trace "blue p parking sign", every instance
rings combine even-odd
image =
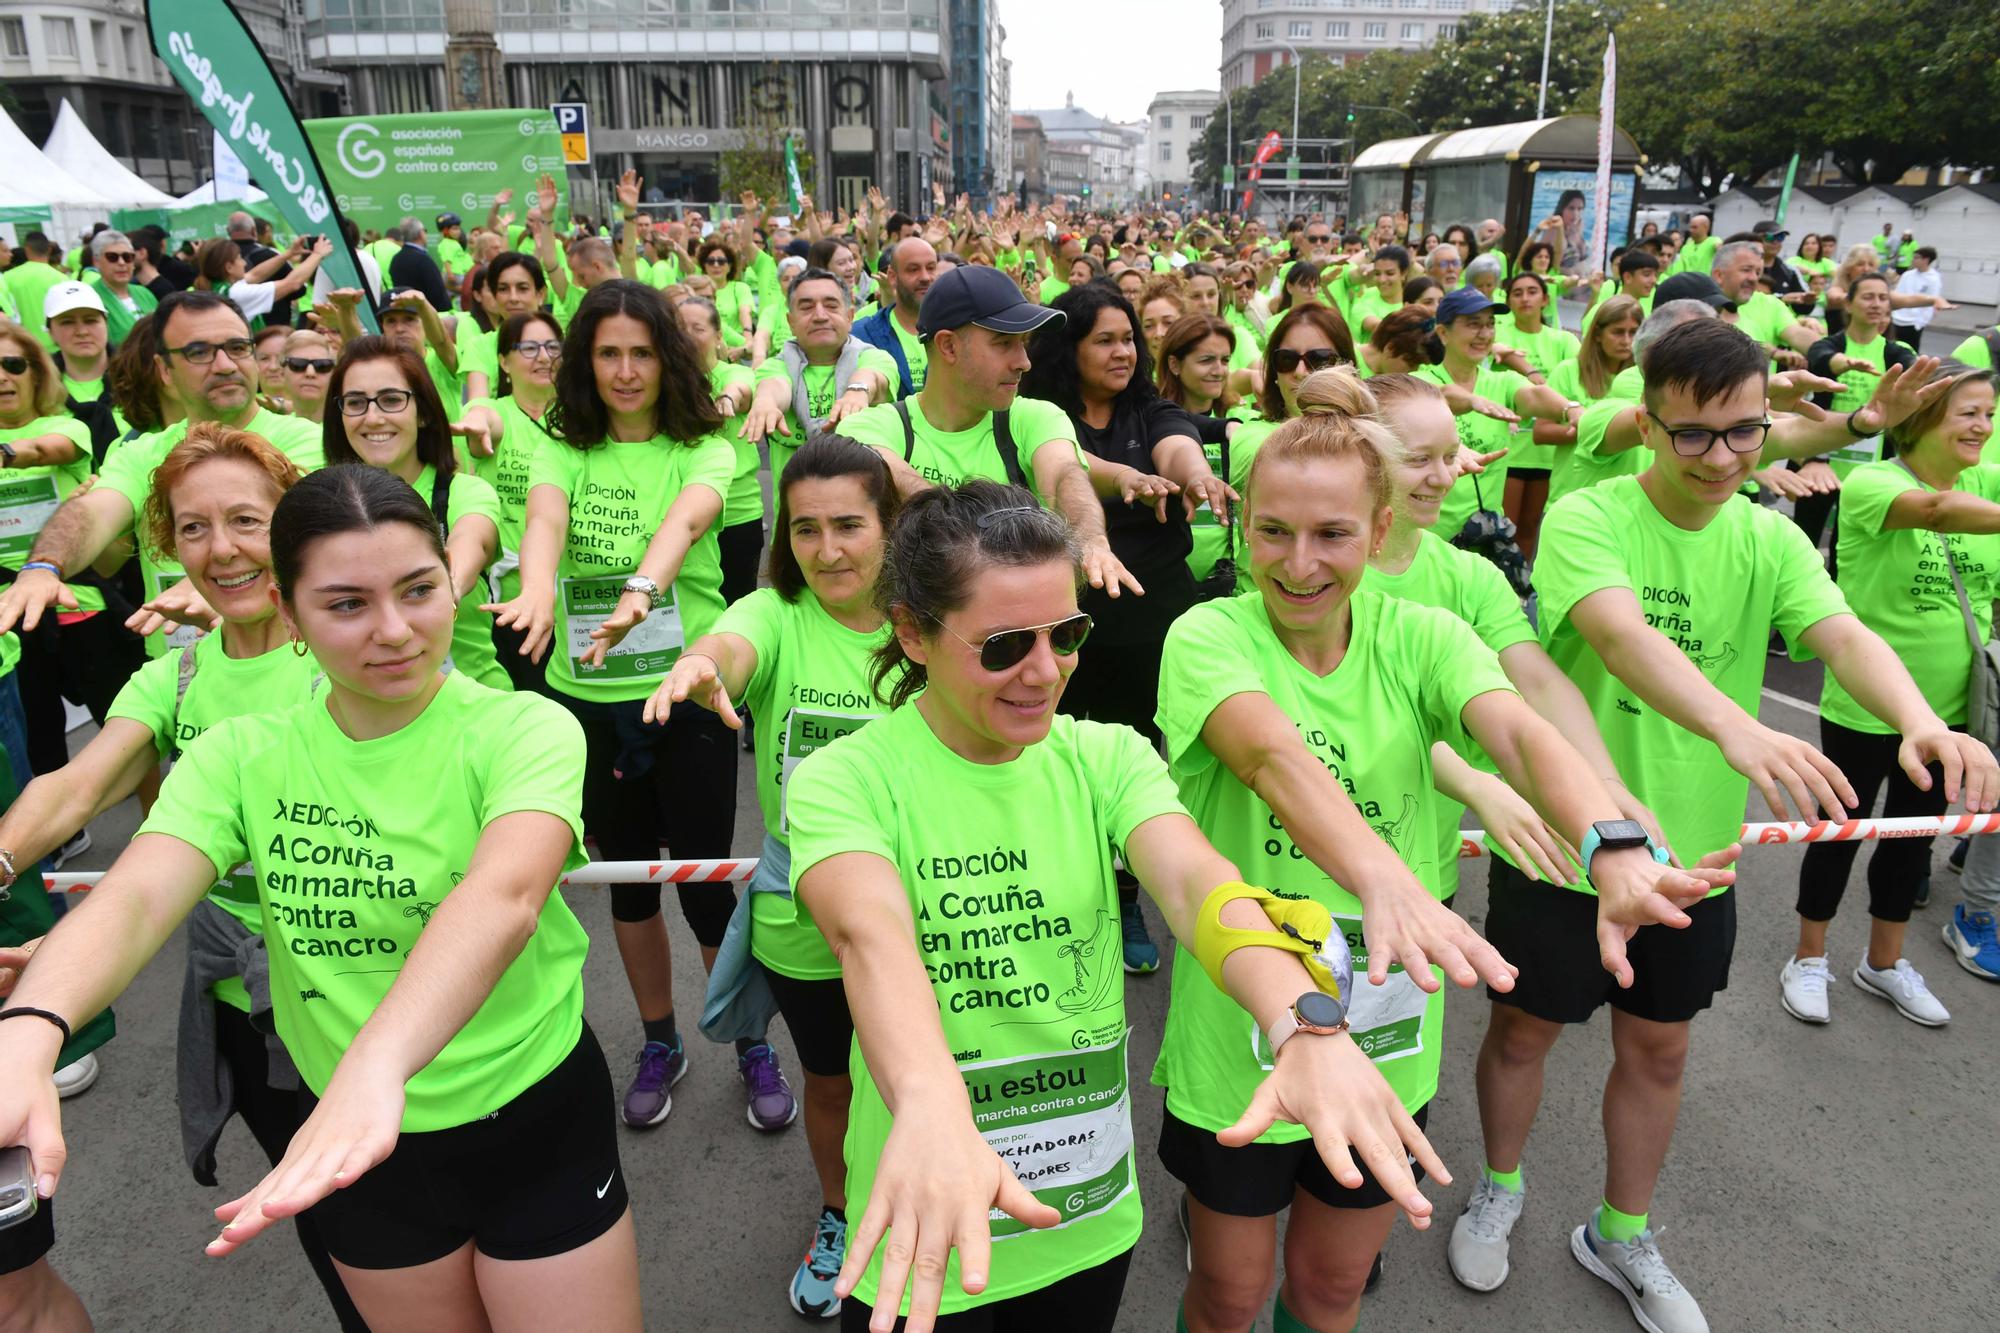
[[[566,165],[589,165],[591,161],[588,107],[586,103],[558,103],[551,107],[562,142]]]

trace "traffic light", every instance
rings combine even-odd
[[[1082,197],[1089,198],[1092,193],[1092,186],[1087,182],[1082,185]]]
[[[1351,108],[1346,112],[1345,119],[1348,124],[1353,124],[1356,120],[1356,114]]]

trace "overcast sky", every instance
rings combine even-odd
[[[1060,107],[1071,91],[1078,106],[1111,120],[1135,120],[1143,116],[1153,96],[1160,91],[1219,87],[1221,8],[1212,0],[1167,0],[1154,6],[1123,0],[1094,4],[1087,0],[997,0],[1000,21],[1008,33],[1003,53],[1012,63],[1012,106],[1019,109]]]

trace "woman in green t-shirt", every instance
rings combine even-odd
[[[1611,395],[1614,379],[1634,366],[1633,344],[1645,313],[1637,299],[1619,294],[1594,307],[1586,319],[1584,340],[1576,358],[1563,362],[1548,376],[1549,387],[1576,409],[1587,408]],[[1637,468],[1645,451],[1634,449],[1605,456],[1583,453],[1579,448],[1581,415],[1573,411],[1565,422],[1536,421],[1536,441],[1555,446],[1549,486],[1549,504],[1553,504],[1571,492]]]
[[[1917,354],[1901,340],[1890,337],[1892,316],[1891,287],[1887,273],[1869,272],[1852,279],[1847,290],[1847,316],[1840,330],[1815,342],[1806,352],[1809,373],[1841,382],[1839,391],[1814,394],[1814,402],[1831,414],[1845,417],[1868,402],[1886,368],[1910,366]],[[1841,486],[1852,469],[1884,457],[1881,435],[1853,440],[1824,458],[1793,461],[1789,466],[1811,490],[1795,499],[1794,519],[1816,546],[1838,508]],[[1838,542],[1834,571],[1838,569]]]
[[[1515,694],[1491,650],[1456,616],[1363,587],[1369,560],[1389,535],[1395,437],[1375,420],[1313,411],[1311,390],[1301,394],[1310,415],[1286,424],[1264,444],[1247,479],[1245,527],[1253,594],[1196,607],[1173,626],[1163,663],[1161,723],[1178,792],[1206,836],[1244,872],[1324,904],[1353,945],[1367,947],[1372,985],[1358,987],[1350,1021],[1407,1111],[1419,1120],[1437,1090],[1443,997],[1427,959],[1397,958],[1380,944],[1375,884],[1332,861],[1349,853],[1328,812],[1357,809],[1372,831],[1360,836],[1399,860],[1424,888],[1432,912],[1456,889],[1457,860],[1443,864],[1431,755],[1436,742],[1480,744],[1517,791],[1538,793],[1546,820],[1578,847],[1597,821],[1620,820],[1619,807],[1574,748]],[[1185,1302],[1203,1328],[1246,1328],[1268,1300],[1277,1248],[1276,1214],[1290,1209],[1277,1327],[1352,1328],[1365,1279],[1394,1219],[1393,1199],[1381,1189],[1338,1187],[1300,1131],[1283,1125],[1248,1143],[1219,1146],[1216,1137],[1269,1064],[1265,1049],[1199,967],[1177,958],[1165,1037],[1153,1080],[1168,1089],[1159,1155],[1187,1188],[1192,1267]],[[1642,924],[1685,921],[1678,904],[1698,900],[1726,870],[1691,874],[1661,866],[1638,847],[1599,853],[1591,870],[1600,892],[1599,935],[1607,968],[1629,977],[1622,941]],[[1474,961],[1497,989],[1511,989],[1514,971],[1482,942]],[[1475,967],[1463,959],[1447,969],[1458,984],[1474,984]]]
[[[1545,320],[1554,297],[1544,276],[1531,272],[1520,272],[1507,281],[1503,294],[1507,312],[1496,316],[1496,341],[1521,353],[1527,363],[1546,378],[1579,353],[1579,339]],[[1511,437],[1503,512],[1515,523],[1524,553],[1536,547],[1541,522],[1548,500],[1550,475],[1554,462],[1554,447],[1540,443],[1535,434],[1536,421],[1518,422]]]
[[[549,418],[559,442],[538,451],[531,464],[518,596],[490,607],[500,625],[521,631],[523,654],[546,663],[546,685],[581,723],[589,747],[582,815],[602,859],[657,861],[662,840],[676,859],[728,857],[735,825],[739,745],[732,731],[702,707],[684,703],[665,727],[643,720],[644,707],[688,642],[709,632],[724,610],[718,528],[737,460],[697,351],[659,292],[633,280],[612,279],[585,295],[567,331]],[[687,1070],[687,1053],[674,1017],[671,957],[657,882],[611,886],[614,931],[645,1034],[621,1113],[635,1129],[661,1124],[672,1111],[671,1087]],[[760,1127],[781,1128],[796,1112],[767,1045],[743,1039],[738,1052],[748,1102]],[[677,896],[708,968],[723,942],[736,898],[728,883],[677,885]]]
[[[735,466],[718,533],[723,573],[722,598],[731,605],[757,587],[757,570],[764,547],[764,497],[758,478],[760,459],[756,444],[743,437],[741,417],[748,411],[754,392],[754,376],[751,368],[720,361],[722,346],[720,315],[714,303],[692,296],[675,304],[676,317],[698,352],[698,364],[708,378],[718,412],[724,417],[721,432],[735,449]]]
[[[206,423],[195,426],[161,463],[139,528],[148,543],[177,559],[220,621],[219,627],[185,649],[151,660],[120,693],[100,731],[69,764],[36,777],[0,818],[0,845],[12,865],[30,867],[102,813],[136,792],[161,761],[178,759],[183,746],[225,718],[281,711],[310,700],[317,664],[295,653],[271,597],[270,517],[282,494],[301,476],[296,466],[259,436]],[[274,1168],[299,1124],[296,1070],[253,1024],[254,1013],[268,1030],[272,1001],[261,976],[254,997],[233,961],[239,950],[262,952],[255,880],[231,874],[193,907],[178,1059],[184,1086],[228,1085],[233,1095],[212,1106],[181,1100],[182,1138],[195,1179],[206,1186],[216,1183],[214,1150],[230,1113],[239,1114]],[[364,1330],[309,1212],[297,1217],[297,1237],[344,1330]],[[14,893],[39,892],[39,885],[14,884],[11,872],[4,879]]]
[[[330,338],[322,329],[302,328],[290,331],[284,338],[277,382],[282,388],[291,415],[315,422],[323,422],[327,406],[326,398],[328,382],[338,355]]]
[[[1076,720],[1056,710],[1090,621],[1078,613],[1079,550],[1066,524],[1020,489],[978,480],[914,497],[896,526],[877,597],[895,627],[874,668],[891,712],[804,760],[790,787],[793,886],[839,958],[856,1032],[846,1191],[869,1205],[853,1231],[839,1285],[846,1328],[885,1327],[906,1302],[915,1328],[939,1312],[979,1311],[981,1328],[1112,1329],[1140,1221],[1112,853],[1120,852],[1179,938],[1194,939],[1196,918],[1219,884],[1238,887],[1236,868],[1210,848],[1179,805],[1159,758],[1131,729]],[[1232,953],[1218,1000],[1246,1024],[1277,1025],[1275,1075],[1235,1103],[1222,1137],[1243,1142],[1279,1118],[1308,1125],[1340,1179],[1357,1186],[1363,1174],[1346,1150],[1356,1142],[1388,1193],[1422,1226],[1428,1215],[1399,1145],[1436,1173],[1436,1156],[1345,1034],[1297,1038],[1279,1020],[1312,983],[1305,968],[1267,947]],[[1423,921],[1401,942],[1444,947],[1432,930],[1444,913],[1418,886],[1398,883],[1384,893]],[[1284,940],[1250,904],[1230,903],[1228,925],[1261,928],[1247,943]],[[1357,848],[1367,835],[1349,807],[1349,832]]]
[[[560,322],[549,313],[544,270],[535,256],[509,250],[494,255],[479,272],[476,289],[491,327],[479,331],[469,317],[458,322],[459,363],[467,401],[505,395],[496,388],[501,353],[498,347],[499,328],[512,317],[541,314],[548,318],[560,339]]]
[[[667,722],[676,706],[691,700],[734,728],[739,700],[763,720],[755,733],[757,784],[766,832],[755,875],[732,923],[738,949],[725,948],[710,981],[703,1028],[712,1036],[735,1036],[709,1022],[762,978],[793,1037],[804,1072],[805,1130],[823,1200],[812,1241],[789,1286],[788,1298],[798,1313],[830,1319],[841,1307],[832,1287],[844,1260],[847,1220],[843,1150],[853,1086],[847,1072],[853,1028],[840,978],[840,966],[815,924],[792,900],[787,791],[794,770],[806,756],[863,725],[881,710],[870,681],[870,659],[887,637],[886,618],[873,599],[897,496],[880,453],[842,437],[822,433],[793,455],[779,480],[777,539],[770,554],[770,587],[756,590],[724,612],[714,631],[693,643],[646,705],[647,720]],[[769,1008],[749,1025],[760,1038]]]
[[[384,468],[339,466],[316,471],[287,490],[270,519],[271,572],[287,629],[327,675],[327,696],[276,713],[226,718],[186,749],[135,840],[26,967],[11,1003],[40,1013],[0,1025],[0,1139],[29,1146],[45,1194],[55,1190],[62,1140],[49,1069],[67,1023],[98,1012],[160,949],[221,873],[249,861],[257,886],[276,1029],[299,1071],[304,1118],[275,1170],[216,1213],[225,1223],[207,1253],[226,1256],[280,1218],[309,1210],[355,1304],[372,1327],[484,1326],[496,1310],[527,1325],[640,1328],[637,1254],[602,1055],[582,1018],[581,970],[588,939],[554,887],[566,869],[580,864],[583,742],[572,720],[545,698],[496,692],[443,667],[455,623],[446,556],[429,504]]]
[[[714,285],[713,300],[717,310],[725,349],[721,354],[732,361],[746,355],[749,341],[755,330],[756,298],[751,286],[741,278],[741,264],[735,252],[720,239],[712,238],[703,243],[696,254],[701,272]]]
[[[1542,277],[1548,286],[1549,298],[1545,317],[1552,326],[1561,327],[1559,298],[1570,285],[1570,280],[1556,268],[1556,250],[1548,241],[1531,240],[1522,247],[1516,258],[1514,267],[1515,273],[1530,272]]]
[[[546,419],[555,396],[554,382],[562,351],[561,331],[553,316],[541,311],[510,313],[496,330],[497,380],[494,397],[468,400],[461,419],[462,424],[484,430],[491,452],[471,458],[473,471],[495,489],[498,506],[499,556],[489,569],[495,595],[504,602],[518,596],[520,589],[519,563],[532,463],[539,450],[557,446]],[[495,620],[490,624],[495,656],[516,689],[545,690],[543,671],[521,653],[522,632]]]
[[[449,421],[431,376],[413,353],[378,337],[366,336],[348,342],[327,386],[331,409],[324,423],[323,449],[327,465],[360,463],[387,469],[425,497],[445,532],[456,611],[450,666],[495,689],[512,689],[511,680],[496,660],[489,614],[481,608],[486,590],[485,571],[499,555],[498,500],[490,484],[460,467],[453,436],[477,432]]]

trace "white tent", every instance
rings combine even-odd
[[[0,180],[34,197],[38,202],[54,206],[72,205],[107,211],[119,202],[73,175],[47,158],[6,114],[0,112]]]
[[[212,204],[217,202],[215,182],[211,181],[203,185],[173,201],[173,206],[186,206],[204,204]],[[267,199],[268,195],[253,184],[248,187],[242,200],[253,202]]]
[[[67,100],[63,99],[52,131],[42,150],[45,157],[72,176],[91,183],[98,191],[122,205],[133,207],[168,207],[175,202],[172,196],[150,184],[128,168],[102,146]]]

